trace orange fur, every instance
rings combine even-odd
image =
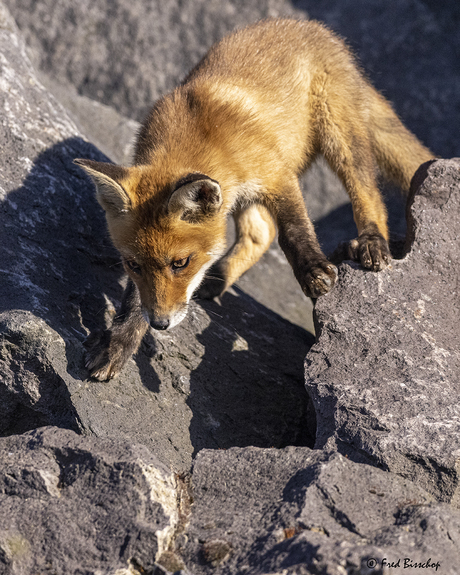
[[[214,46],[180,86],[157,102],[140,130],[132,168],[111,169],[95,162],[79,161],[96,183],[100,203],[105,208],[110,233],[126,264],[126,270],[138,288],[144,311],[155,327],[176,325],[184,315],[191,296],[212,264],[214,281],[202,292],[211,297],[223,291],[261,257],[279,230],[279,241],[305,293],[316,298],[333,287],[337,271],[321,252],[299,188],[298,177],[322,153],[343,182],[351,200],[358,232],[358,258],[365,267],[379,271],[389,262],[387,215],[376,181],[377,167],[406,191],[417,166],[433,156],[402,124],[387,101],[367,82],[344,43],[318,22],[275,19],[261,22],[230,35]],[[224,250],[227,215],[233,211],[237,229],[237,242],[219,262]],[[175,264],[189,257],[186,267],[175,269]],[[107,177],[114,182],[108,191]]]

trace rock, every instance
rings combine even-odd
[[[0,506],[0,565],[6,575],[24,575],[34,572],[52,572],[57,575],[109,573],[119,575],[161,575],[180,570],[183,575],[250,573],[326,573],[333,575],[348,573],[384,573],[384,562],[436,566],[447,575],[456,574],[460,539],[460,511],[434,501],[428,493],[400,476],[348,460],[339,454],[299,447],[289,447],[284,449],[234,448],[227,450],[202,450],[195,459],[191,478],[174,476],[143,446],[112,440],[77,436],[74,432],[56,428],[44,428],[22,435],[0,439]],[[404,572],[418,573],[416,568]]]
[[[460,511],[443,504],[436,504],[424,490],[405,479],[394,474],[348,460],[340,454],[302,448],[289,447],[282,450],[248,448],[223,451],[202,450],[198,455],[193,466],[193,512],[182,545],[180,539],[176,541],[188,567],[197,575],[209,573],[227,574],[242,573],[326,573],[330,575],[383,573],[384,558],[388,563],[400,561],[400,566],[404,569],[404,560],[410,560],[411,564],[440,563],[439,572],[454,574],[458,571],[458,551],[460,543]],[[408,562],[404,572],[417,573],[417,568],[410,569]]]
[[[123,165],[130,165],[133,155],[135,139],[140,127],[138,122],[125,118],[112,108],[97,101],[78,94],[74,86],[60,83],[43,73],[38,73],[39,79],[44,85],[59,101],[65,107],[66,111],[75,123],[80,133],[84,134],[94,145],[115,163]]]
[[[228,293],[220,303],[192,304],[189,316],[178,328],[164,334],[149,334],[136,357],[116,380],[102,383],[86,380],[83,341],[89,332],[109,321],[122,296],[123,274],[119,258],[110,244],[102,211],[96,201],[93,186],[72,162],[75,157],[106,158],[93,146],[84,141],[60,104],[38,83],[14,24],[2,6],[0,34],[0,53],[2,58],[0,104],[6,112],[0,128],[0,142],[3,150],[0,225],[2,246],[0,296],[0,434],[21,433],[43,425],[55,425],[102,437],[117,437],[146,444],[164,464],[182,472],[190,467],[192,454],[205,447],[313,445],[314,414],[303,384],[302,360],[313,338],[241,292]]]
[[[184,3],[179,0],[172,0],[165,3],[140,0],[113,0],[109,6],[102,0],[71,3],[52,0],[28,1],[6,2],[24,34],[32,52],[34,64],[47,74],[74,85],[81,94],[111,106],[125,116],[141,122],[157,98],[174,87],[201,58],[210,46],[230,30],[267,16],[287,15],[302,16],[303,10],[296,10],[288,0],[267,0],[257,1],[231,0],[223,5],[219,1],[205,2],[196,1]]]
[[[340,266],[338,288],[318,301],[315,309],[318,339],[306,358],[306,384],[314,402],[317,418],[317,448],[333,447],[359,461],[366,461],[409,478],[440,499],[459,505],[460,424],[460,315],[458,287],[460,275],[460,262],[458,222],[460,217],[460,163],[459,159],[438,161],[421,168],[414,178],[414,186],[420,185],[409,212],[408,253],[402,260],[394,260],[391,266],[378,274],[369,273],[348,262]]]
[[[152,573],[157,563],[166,554],[179,523],[176,501],[177,493],[177,480],[146,448],[112,441],[78,436],[72,431],[54,428],[43,428],[23,435],[0,439],[0,507],[0,571],[6,575],[27,575],[31,573],[51,573],[62,574],[85,573],[93,575],[101,573],[125,574]]]

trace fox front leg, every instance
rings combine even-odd
[[[329,292],[335,284],[338,275],[337,268],[326,257],[321,250],[311,221],[308,216],[298,182],[290,186],[286,192],[276,198],[274,209],[279,231],[279,243],[293,269],[296,278],[306,296],[316,298]]]
[[[87,350],[85,366],[89,371],[91,377],[101,381],[111,379],[117,376],[131,356],[136,352],[148,328],[148,324],[143,317],[138,289],[129,278],[123,297],[121,308],[109,329],[92,332],[84,344]]]

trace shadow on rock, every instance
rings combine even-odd
[[[122,271],[118,265],[119,259],[110,243],[107,232],[103,213],[96,201],[94,192],[88,182],[72,162],[76,156],[83,155],[100,160],[107,160],[96,148],[79,138],[72,138],[55,145],[39,155],[21,187],[9,193],[2,207],[3,216],[2,263],[9,270],[4,279],[0,294],[0,312],[17,309],[31,312],[43,318],[51,328],[56,330],[64,337],[75,337],[81,341],[86,335],[83,326],[92,329],[101,323],[106,306],[106,302],[103,296],[106,286],[100,283],[98,271],[102,266],[109,268],[115,290],[110,295],[117,299],[121,297],[122,289],[118,284]],[[78,377],[75,367],[69,360],[69,369],[73,371],[72,375]]]
[[[45,425],[55,425],[105,437],[123,437],[147,445],[164,462],[179,470],[188,469],[192,455],[204,447],[313,445],[315,440],[315,415],[304,385],[303,360],[313,341],[313,337],[239,291],[223,296],[221,305],[215,302],[193,303],[188,317],[175,329],[168,333],[148,332],[138,353],[126,365],[119,377],[107,382],[87,380],[83,342],[89,332],[106,327],[120,305],[125,279],[118,255],[110,241],[103,212],[96,200],[92,184],[72,161],[77,157],[107,160],[95,147],[76,137],[67,139],[51,147],[37,157],[22,185],[9,193],[2,205],[2,283],[0,287],[0,316],[3,338],[0,360],[3,380],[1,390],[1,434],[19,433]]]
[[[311,334],[285,320],[261,305],[238,289],[235,296],[228,292],[223,296],[220,305],[216,302],[201,302],[202,309],[209,315],[211,322],[205,330],[196,337],[205,349],[200,365],[190,373],[190,394],[187,402],[193,414],[190,426],[190,435],[195,454],[203,448],[228,448],[233,446],[282,447],[289,445],[314,446],[316,423],[313,407],[304,387],[303,360],[313,341]]]

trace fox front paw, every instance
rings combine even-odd
[[[309,264],[298,279],[298,280],[303,291],[307,297],[316,298],[329,292],[335,284],[337,279],[338,274],[336,266],[331,263],[326,259],[323,260],[313,263],[315,264]]]
[[[373,270],[374,271],[380,271],[389,265],[391,261],[391,255],[388,243],[382,235],[378,233],[364,233],[355,240],[352,240],[355,258],[355,261],[359,261],[364,268]]]
[[[87,351],[86,356],[85,366],[88,370],[91,378],[101,381],[112,379],[118,375],[130,357],[132,352],[123,342],[122,338],[113,333],[111,329],[103,331],[98,331],[91,333],[84,344]]]

